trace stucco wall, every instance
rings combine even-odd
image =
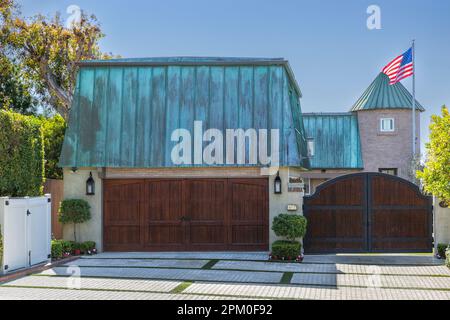
[[[73,174],[70,169],[64,169],[64,199],[72,199],[74,198],[86,200],[90,205],[92,218],[88,222],[77,225],[77,241],[96,241],[98,251],[102,251],[102,181],[99,177],[96,168],[90,169],[80,169]],[[89,172],[91,171],[95,182],[95,195],[90,196],[86,195],[86,181],[89,176]],[[69,240],[73,240],[73,225],[65,225],[63,228],[63,238]]]
[[[296,174],[300,174],[300,171],[295,169],[280,168],[279,172],[282,183],[282,194],[274,194],[274,180],[276,176],[274,175],[269,177],[269,222],[270,226],[269,235],[269,240],[270,246],[274,240],[279,239],[272,230],[272,224],[274,217],[281,213],[303,214],[302,210],[303,200],[303,193],[295,192],[288,192],[288,178],[289,172]],[[295,204],[297,207],[297,211],[287,211],[288,204]]]
[[[78,241],[84,241],[91,240],[97,242],[97,247],[101,252],[102,248],[102,182],[96,168],[90,169],[79,169],[76,173],[72,173],[69,169],[64,169],[64,199],[74,198],[85,199],[91,206],[92,219],[88,222],[77,226]],[[302,214],[303,193],[293,192],[288,192],[288,176],[289,172],[288,168],[280,168],[280,176],[282,180],[282,194],[274,194],[273,190],[275,175],[269,177],[269,241],[270,245],[277,238],[271,229],[273,218],[280,213],[287,213],[287,204],[294,204],[298,207],[296,212],[288,212],[295,214]],[[261,177],[259,170],[250,169],[225,169],[221,168],[216,170],[210,168],[205,171],[209,177]],[[107,169],[106,172],[106,177],[123,178],[149,178],[157,176],[161,176],[156,168],[150,171],[145,169],[132,171]],[[162,169],[165,178],[176,178],[205,177],[199,170],[185,169],[179,169],[170,171]],[[86,196],[85,191],[86,181],[89,176],[89,172],[92,172],[95,182],[96,191],[94,196]],[[73,240],[73,228],[70,224],[63,227],[63,233],[64,239]],[[299,174],[299,170],[290,168],[291,173]]]
[[[412,156],[412,110],[396,110],[366,110],[357,112],[361,143],[364,171],[378,172],[379,168],[398,168],[398,176],[409,180],[408,172]],[[395,118],[395,132],[380,132],[380,118]],[[420,112],[416,112],[416,151],[420,154]]]
[[[443,208],[439,206],[439,200],[436,198],[433,199],[434,215],[434,226],[435,248],[438,243],[450,244],[450,208]]]

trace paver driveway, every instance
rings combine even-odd
[[[267,254],[263,252],[247,253],[105,253],[80,258],[69,265],[56,267],[34,275],[11,281],[0,286],[0,299],[185,299],[241,299],[245,298],[272,299],[440,299],[450,300],[450,269],[443,266],[441,261],[427,255],[315,255],[307,256],[302,264],[271,262],[266,261]]]

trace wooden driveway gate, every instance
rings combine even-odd
[[[395,176],[378,173],[357,173],[339,177],[321,184],[313,195],[304,197],[304,214],[308,220],[307,232],[304,243],[306,253],[358,252],[432,252],[432,198],[422,194],[417,186],[408,181]]]

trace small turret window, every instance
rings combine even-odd
[[[380,121],[380,131],[383,132],[391,132],[395,131],[395,126],[394,119],[392,118],[381,118]]]

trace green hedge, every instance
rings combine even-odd
[[[283,259],[281,258],[293,260],[297,258],[297,256],[299,256],[301,252],[301,246],[300,242],[296,241],[278,240],[272,243],[272,256],[277,258],[278,259]]]
[[[62,179],[63,177],[62,168],[58,166],[59,159],[64,138],[66,128],[66,124],[63,118],[60,115],[56,115],[50,118],[41,118],[44,138],[45,160],[45,177],[53,179]]]
[[[37,196],[42,195],[44,178],[44,155],[43,132],[41,125],[41,121],[37,118],[32,116],[26,116],[6,110],[0,110],[0,196],[22,197],[25,196]]]
[[[63,257],[63,252],[64,254],[63,247],[63,241],[61,240],[52,240],[51,243],[51,255],[53,259],[59,259]]]

